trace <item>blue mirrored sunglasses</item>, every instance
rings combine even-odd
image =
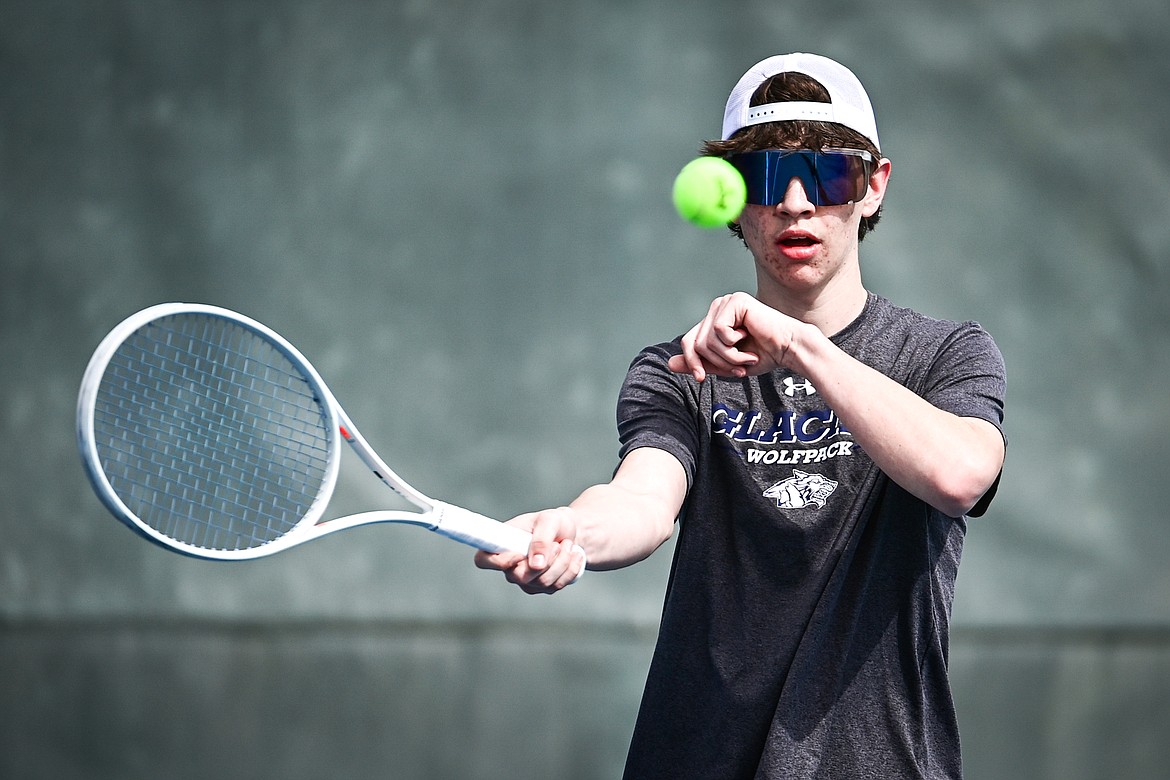
[[[782,202],[792,179],[799,179],[809,201],[816,206],[842,205],[860,200],[868,191],[868,180],[876,166],[875,158],[865,150],[837,149],[822,151],[781,149],[733,154],[726,159],[743,175],[747,189],[747,203],[761,205],[774,205]]]

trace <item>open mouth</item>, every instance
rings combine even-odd
[[[814,246],[819,243],[813,236],[803,233],[785,233],[780,238],[779,242],[782,246],[795,248],[810,247]]]

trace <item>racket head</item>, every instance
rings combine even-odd
[[[78,403],[78,443],[85,470],[98,496],[116,517],[149,540],[190,556],[226,560],[255,558],[271,554],[311,537],[335,487],[340,464],[338,406],[314,368],[292,345],[266,326],[230,310],[200,304],[166,303],[140,311],[120,323],[101,341],[83,376]]]

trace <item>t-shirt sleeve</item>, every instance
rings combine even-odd
[[[931,365],[923,392],[924,398],[939,408],[957,415],[987,420],[1003,431],[1006,370],[1002,355],[989,334],[978,323],[968,322],[960,326],[944,341]]]
[[[978,323],[968,322],[959,326],[942,344],[928,374],[923,397],[937,407],[960,416],[982,419],[994,424],[1007,442],[1004,426],[1004,404],[1006,392],[1006,367],[1001,353],[991,336]],[[980,516],[985,513],[998,488],[999,476],[968,515]]]
[[[637,448],[652,447],[671,453],[685,469],[689,488],[694,482],[700,442],[697,423],[696,391],[691,378],[671,372],[666,363],[669,357],[682,352],[676,342],[649,347],[641,352],[631,364],[621,390],[617,408],[617,422],[621,459]]]

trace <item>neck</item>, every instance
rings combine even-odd
[[[771,279],[763,278],[758,281],[757,298],[767,305],[789,316],[817,327],[827,336],[832,336],[842,330],[860,315],[868,299],[868,294],[858,274],[846,274],[844,278],[838,277],[823,287],[805,290],[793,290],[774,284]]]

